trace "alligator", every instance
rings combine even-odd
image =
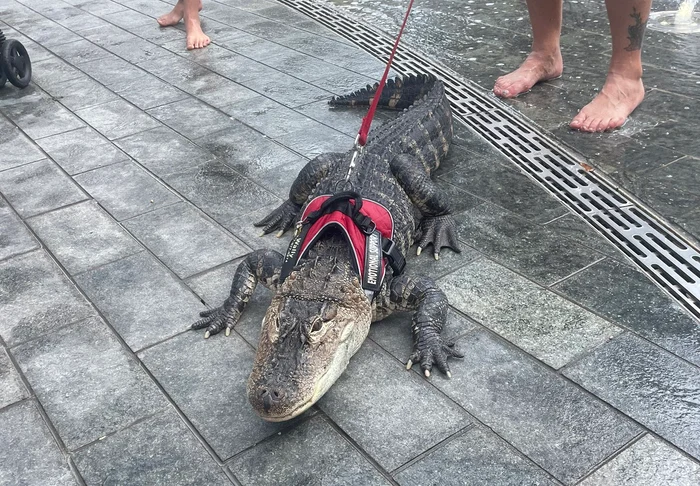
[[[202,312],[192,329],[206,329],[205,339],[223,330],[229,336],[259,282],[273,291],[272,301],[264,317],[253,368],[247,384],[247,396],[255,411],[266,421],[285,421],[297,416],[317,402],[344,371],[350,359],[368,335],[370,324],[398,311],[413,311],[412,325],[413,349],[405,368],[418,364],[428,378],[434,365],[449,378],[448,358],[463,357],[451,342],[440,336],[448,311],[448,299],[429,277],[402,275],[403,257],[413,244],[417,244],[417,254],[432,245],[435,260],[443,247],[459,252],[455,221],[450,213],[449,201],[429,177],[447,155],[452,137],[452,116],[442,83],[430,74],[392,78],[385,85],[378,105],[404,112],[378,128],[360,151],[322,154],[307,163],[291,186],[288,199],[255,226],[263,227],[262,235],[277,232],[277,237],[294,227],[296,232],[285,255],[266,249],[253,251],[245,257],[235,271],[229,296],[221,307]],[[376,84],[329,101],[331,107],[368,106],[379,88]]]

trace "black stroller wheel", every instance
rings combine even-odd
[[[2,46],[2,56],[0,60],[1,67],[8,80],[14,85],[19,88],[25,88],[29,84],[31,77],[31,62],[25,47],[19,41],[12,39],[7,39]]]
[[[7,79],[3,69],[1,67],[0,70],[0,89],[3,88],[6,83]]]

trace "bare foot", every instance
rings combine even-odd
[[[645,93],[641,77],[627,77],[613,72],[609,72],[603,87],[598,95],[576,115],[570,124],[570,128],[588,132],[601,132],[614,129],[623,125],[627,118],[642,101]]]
[[[183,18],[184,14],[184,0],[179,0],[175,6],[172,11],[162,16],[157,19],[158,24],[162,27],[173,26],[177,24]]]
[[[211,43],[210,38],[202,31],[199,19],[191,19],[186,22],[186,46],[188,50],[199,49],[205,47]]]
[[[512,98],[528,91],[537,83],[561,76],[563,69],[563,62],[560,51],[558,50],[552,54],[532,51],[518,69],[497,79],[494,86],[493,91],[497,96],[505,98]]]

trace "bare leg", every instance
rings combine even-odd
[[[184,20],[186,31],[186,46],[188,50],[203,48],[210,44],[210,38],[202,31],[200,22],[199,13],[202,7],[201,0],[184,0]]]
[[[644,87],[641,79],[642,75],[641,50],[643,36],[650,11],[651,0],[605,0],[611,28],[613,50],[607,78],[600,93],[575,116],[570,125],[572,128],[590,132],[601,132],[622,126],[629,115],[644,99]]]
[[[157,19],[158,24],[162,27],[173,26],[177,24],[183,18],[184,12],[184,0],[179,0],[175,6],[172,11],[162,16]]]
[[[559,77],[563,69],[563,63],[559,43],[562,21],[562,0],[527,0],[528,7],[533,34],[533,41],[531,52],[518,69],[497,79],[492,91],[498,96],[506,98],[512,98],[529,91],[536,83]]]

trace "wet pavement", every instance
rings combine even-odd
[[[159,29],[154,19],[172,6],[157,0],[0,0],[0,29],[23,42],[33,59],[34,83],[23,91],[6,85],[0,95],[0,484],[241,484],[680,485],[700,484],[700,324],[636,269],[623,256],[476,135],[457,124],[454,145],[436,180],[452,198],[464,251],[439,260],[410,256],[408,272],[434,276],[452,304],[445,334],[455,337],[466,358],[453,362],[451,381],[436,373],[429,379],[403,368],[412,347],[407,315],[396,315],[376,325],[342,377],[313,409],[291,423],[271,424],[258,419],[246,401],[245,387],[269,293],[259,288],[232,336],[207,339],[186,329],[202,309],[222,303],[239,259],[253,248],[285,249],[286,239],[260,238],[252,223],[280,204],[298,170],[317,153],[349,149],[364,112],[327,110],[326,99],[374,82],[383,71],[380,63],[307,18],[272,0],[204,0],[204,25],[214,43],[203,51],[186,52],[182,28]],[[649,32],[647,100],[624,129],[608,135],[571,134],[564,126],[603,78],[607,43],[603,2],[566,2],[565,59],[570,61],[564,77],[512,102],[514,107],[589,157],[592,163],[690,233],[699,190],[693,119],[694,46],[677,53],[678,38]],[[522,2],[425,2],[418,3],[408,41],[484,86],[517,63],[529,46]],[[390,1],[347,5],[366,20],[391,31],[405,2]],[[378,124],[392,116],[381,112]]]

